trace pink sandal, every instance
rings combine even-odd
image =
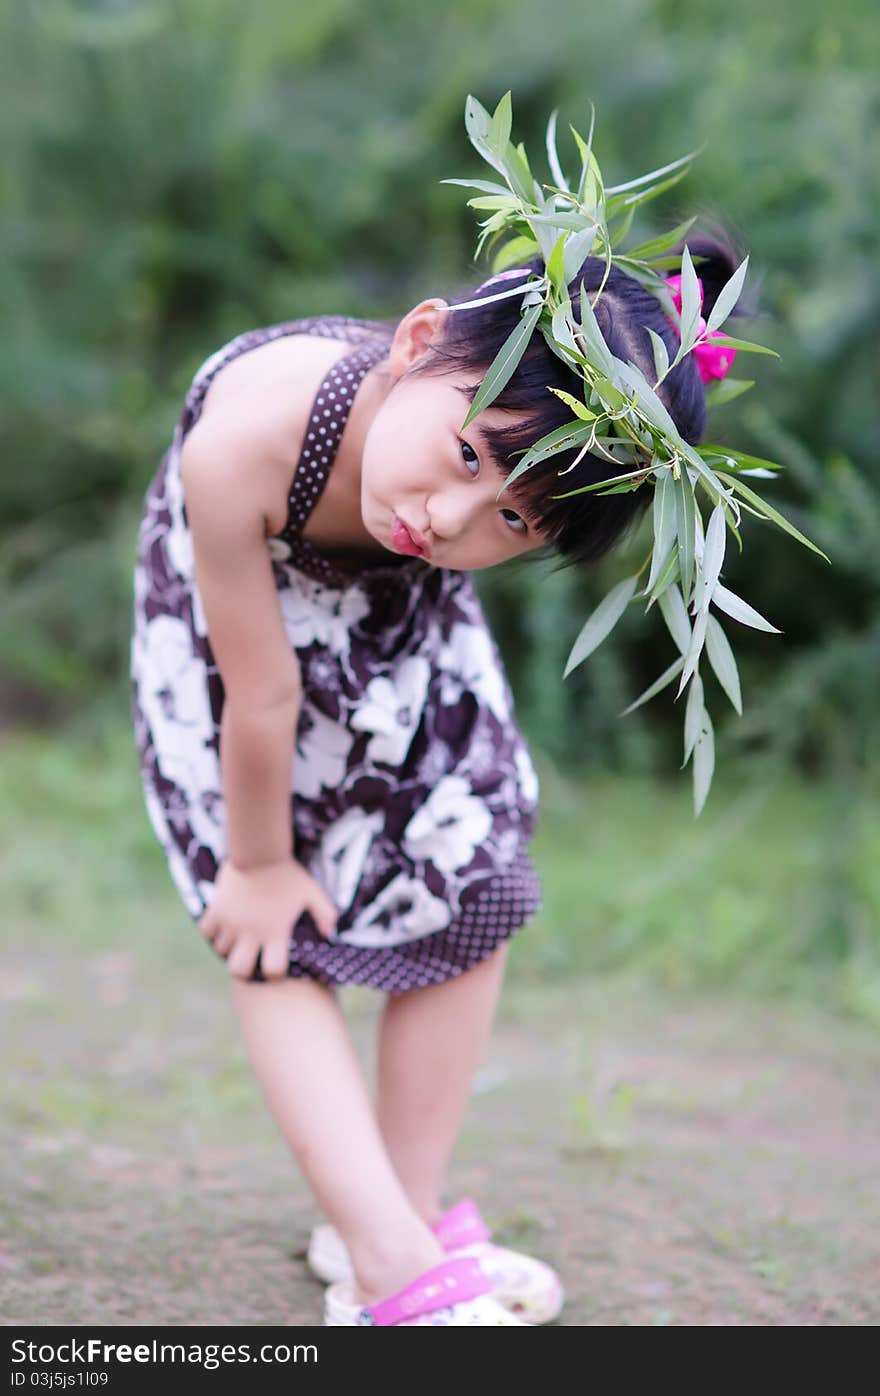
[[[564,1302],[563,1288],[557,1275],[549,1265],[527,1255],[495,1245],[490,1240],[491,1234],[473,1200],[465,1198],[461,1200],[441,1216],[432,1228],[446,1251],[455,1256],[472,1258],[478,1261],[495,1301],[513,1314],[518,1315],[529,1325],[547,1323],[558,1317]],[[352,1271],[348,1251],[339,1233],[329,1223],[314,1227],[308,1247],[307,1262],[314,1275],[326,1282],[351,1281]]]
[[[481,1270],[479,1262],[473,1257],[454,1257],[420,1275],[401,1290],[372,1305],[359,1305],[353,1298],[353,1280],[343,1279],[331,1284],[325,1294],[325,1326],[530,1326],[511,1314],[490,1295],[491,1284]]]

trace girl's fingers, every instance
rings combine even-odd
[[[289,959],[289,944],[281,941],[276,941],[268,945],[264,945],[262,949],[261,967],[264,977],[268,979],[273,979],[286,977]]]
[[[234,946],[227,959],[227,966],[230,973],[239,978],[249,980],[254,970],[258,951],[258,947],[241,940]]]
[[[312,899],[309,908],[320,932],[325,938],[332,939],[334,935],[338,914],[337,910],[331,899],[320,889],[318,895]]]
[[[224,926],[214,935],[213,940],[214,948],[224,957],[229,953],[235,944],[236,936],[234,930]]]

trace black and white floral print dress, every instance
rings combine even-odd
[[[207,359],[195,373],[170,446],[146,491],[137,544],[130,665],[131,707],[147,812],[183,903],[197,922],[210,904],[216,875],[227,850],[219,748],[224,686],[213,655],[197,584],[179,467],[181,444],[199,416],[208,385],[230,360],[278,336],[310,332],[355,346],[331,367],[315,397],[282,531],[267,539],[286,634],[301,663],[303,690],[290,783],[291,851],[327,891],[339,911],[336,940],[322,938],[308,910],[292,924],[288,973],[335,984],[358,983],[394,994],[455,977],[479,961],[541,908],[541,883],[526,849],[537,823],[538,781],[528,747],[515,721],[513,694],[469,573],[435,567],[423,559],[389,555],[355,572],[344,571],[300,534],[325,485],[356,389],[367,370],[388,352],[387,330],[373,322],[329,315],[290,321],[242,333]],[[251,978],[263,979],[259,960]]]

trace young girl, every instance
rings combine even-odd
[[[443,1201],[447,1167],[491,1029],[510,938],[540,908],[540,883],[526,849],[537,822],[538,783],[499,653],[478,600],[471,572],[532,554],[585,565],[608,553],[637,520],[651,496],[634,493],[552,500],[563,458],[529,470],[496,498],[522,451],[571,414],[547,384],[578,392],[570,371],[536,333],[505,390],[466,430],[460,426],[484,374],[517,322],[517,298],[486,300],[510,279],[544,269],[537,259],[465,293],[484,304],[455,311],[441,298],[424,299],[394,324],[336,315],[284,322],[242,334],[208,358],[196,372],[171,446],[149,486],[139,535],[131,659],[132,705],[147,809],[183,902],[229,973],[245,1047],[267,1103],[329,1222],[313,1232],[308,1263],[329,1284],[325,1324],[520,1325],[550,1321],[562,1307],[562,1287],[549,1265],[493,1245],[473,1200]],[[656,298],[615,266],[594,309],[611,352],[652,372],[651,327],[675,353],[676,333]],[[383,990],[375,1109],[334,991],[339,983]],[[683,437],[699,442],[706,416],[703,384],[691,354],[663,381],[661,395]],[[735,264],[729,248],[694,236],[706,314]],[[566,487],[610,477],[615,465],[587,455],[566,475]],[[605,262],[587,257],[572,286],[600,287]]]

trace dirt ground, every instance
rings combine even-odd
[[[453,1162],[447,1201],[474,1196],[500,1243],[528,1250],[558,1267],[568,1294],[560,1325],[872,1325],[880,1321],[880,1083],[877,1032],[806,1007],[706,997],[660,995],[637,983],[603,980],[549,987],[509,981]],[[4,1324],[313,1325],[320,1323],[322,1287],[305,1269],[302,1251],[318,1214],[308,1187],[268,1115],[246,1062],[223,977],[189,976],[158,986],[150,957],[114,952],[9,956],[0,975],[7,1069],[3,1118],[0,1319]],[[371,1072],[378,994],[347,988],[342,995],[356,1041]]]

